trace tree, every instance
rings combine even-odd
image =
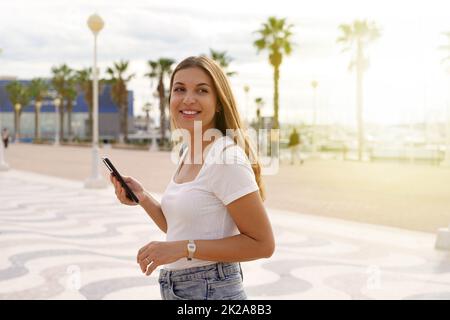
[[[166,129],[167,125],[166,118],[166,109],[167,103],[166,92],[164,82],[165,77],[170,77],[172,72],[171,68],[175,61],[169,58],[161,58],[156,61],[149,60],[148,64],[150,68],[150,72],[144,75],[150,78],[152,82],[154,79],[158,79],[157,91],[159,96],[160,118],[160,125],[161,137],[162,145],[164,145],[166,138]]]
[[[227,70],[229,66],[229,65],[234,59],[227,55],[227,51],[217,51],[210,48],[210,58],[217,62],[225,72],[227,76],[231,77],[232,76],[237,74],[237,72],[228,72]]]
[[[34,136],[36,141],[38,141],[41,139],[40,122],[40,111],[42,104],[42,102],[47,95],[50,87],[48,82],[41,78],[36,78],[31,81],[29,89],[31,99],[34,101],[35,111],[35,132]]]
[[[358,136],[358,159],[361,160],[364,147],[363,111],[363,76],[364,72],[368,67],[369,60],[364,54],[364,49],[371,43],[380,37],[380,29],[373,23],[368,23],[365,19],[364,21],[356,20],[351,24],[342,24],[338,27],[342,33],[340,37],[337,39],[337,43],[344,45],[343,51],[347,51],[353,48],[356,50],[355,55],[355,59],[351,60],[349,67],[349,71],[356,67],[356,102],[357,110],[356,114],[357,118]]]
[[[283,54],[290,55],[292,51],[292,47],[291,38],[292,34],[291,29],[294,24],[287,24],[285,18],[281,19],[272,16],[268,18],[267,22],[262,24],[262,28],[256,31],[261,36],[253,43],[256,48],[258,53],[264,50],[268,50],[269,54],[269,63],[274,67],[274,123],[273,127],[278,130],[279,126],[279,89],[280,67],[282,63]]]
[[[111,97],[114,103],[117,107],[119,112],[119,116],[120,130],[119,141],[122,143],[128,141],[128,96],[127,83],[136,75],[132,74],[126,77],[127,70],[129,66],[129,61],[121,61],[114,63],[112,68],[108,67],[106,71],[110,78],[107,81],[107,83],[111,84]]]
[[[6,90],[8,94],[10,102],[12,103],[14,110],[14,116],[15,136],[15,140],[18,141],[20,140],[20,119],[23,109],[29,104],[30,100],[30,93],[27,87],[26,87],[17,81],[12,81],[6,86]]]
[[[60,141],[63,141],[64,135],[64,103],[67,99],[73,86],[73,73],[74,71],[65,64],[60,65],[62,66],[56,67],[52,67],[51,72],[52,70],[53,76],[51,82],[53,87],[61,100],[61,103],[59,107],[60,125],[60,130],[59,134],[60,138]]]

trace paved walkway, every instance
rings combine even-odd
[[[81,182],[16,170],[0,173],[0,299],[160,299],[157,272],[148,278],[142,275],[135,261],[136,250],[151,240],[163,240],[164,236],[139,207],[125,207],[116,201],[111,187],[105,190],[84,190]],[[319,217],[268,208],[277,241],[277,251],[271,259],[243,263],[245,287],[250,299],[425,299],[434,298],[450,299],[450,253],[434,250],[435,234],[351,222],[332,218]]]
[[[266,207],[286,210],[367,223],[384,225],[412,230],[434,233],[440,228],[448,226],[450,219],[450,190],[448,186],[450,179],[450,169],[427,165],[399,163],[372,163],[330,160],[307,160],[303,166],[281,165],[277,174],[263,177],[267,192]],[[74,180],[83,181],[91,174],[91,149],[86,147],[78,147],[25,144],[11,144],[6,151],[6,160],[13,169],[27,171]],[[175,168],[168,152],[151,152],[145,151],[102,148],[99,153],[108,155],[123,174],[135,177],[148,189],[160,193],[164,191]],[[106,175],[108,170],[102,165],[101,170]]]

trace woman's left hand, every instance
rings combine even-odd
[[[137,259],[137,263],[139,264],[142,271],[148,277],[158,266],[174,262],[187,255],[187,251],[186,246],[187,241],[181,241],[159,242],[155,241],[149,243],[143,247],[138,251]]]

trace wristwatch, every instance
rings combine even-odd
[[[190,239],[187,245],[188,255],[187,260],[191,261],[193,257],[196,250],[196,246],[194,241]]]

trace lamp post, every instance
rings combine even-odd
[[[20,143],[20,116],[19,116],[22,106],[20,103],[16,103],[14,106],[14,109],[16,117],[16,127],[15,138],[14,142],[16,143]]]
[[[41,139],[40,120],[40,111],[42,106],[42,102],[40,101],[36,101],[38,102],[35,102],[36,113],[35,114],[35,139],[38,141],[42,140]]]
[[[3,130],[1,133],[2,142],[1,140],[0,145],[0,171],[5,171],[9,170],[9,165],[5,162],[4,155],[3,135]],[[1,120],[1,111],[0,114],[0,129],[2,129]]]
[[[104,23],[101,17],[96,14],[92,14],[88,19],[87,23],[94,36],[94,49],[93,72],[93,115],[92,160],[92,169],[91,176],[86,180],[85,185],[86,188],[102,188],[106,187],[106,182],[100,174],[99,169],[99,157],[98,134],[98,80],[97,57],[97,36],[99,32],[103,29]]]
[[[60,144],[59,138],[60,124],[58,112],[61,101],[60,98],[56,97],[53,101],[54,102],[55,110],[56,125],[55,134],[55,139],[54,146],[59,146]]]

